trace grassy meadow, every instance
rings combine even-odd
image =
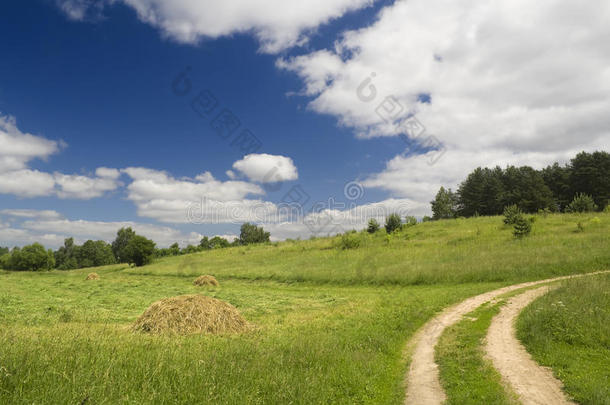
[[[536,300],[521,313],[517,325],[519,337],[537,362],[552,369],[556,377],[562,381],[567,392],[581,404],[610,404],[610,274],[565,281],[560,288]]]
[[[339,237],[222,249],[159,260],[145,267],[131,268],[121,265],[71,271],[31,272],[0,272],[0,403],[93,403],[97,404],[182,403],[350,403],[401,403],[404,394],[403,379],[408,363],[404,350],[408,338],[439,310],[470,296],[516,282],[610,268],[610,214],[537,216],[530,236],[518,241],[499,216],[422,223],[391,235],[358,233],[359,248],[342,249]],[[151,336],[129,332],[129,325],[153,302],[166,297],[196,293],[205,294],[231,303],[257,328],[244,334],[227,336]],[[193,287],[192,280],[202,274],[214,274],[221,284],[218,288]],[[101,280],[84,281],[90,271],[99,273]]]

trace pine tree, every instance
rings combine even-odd
[[[532,227],[531,222],[526,219],[525,219],[523,215],[519,215],[516,219],[514,224],[514,228],[513,235],[518,238],[522,238],[530,234]]]

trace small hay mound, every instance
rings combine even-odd
[[[204,275],[199,277],[193,281],[193,284],[197,286],[219,286],[219,283],[215,277],[210,275]]]
[[[132,331],[156,334],[166,333],[183,335],[203,333],[210,334],[217,334],[238,333],[246,331],[250,328],[249,324],[232,305],[214,298],[198,295],[185,295],[163,299],[152,304],[136,321],[132,327]]]
[[[99,280],[100,278],[100,276],[96,273],[89,273],[85,280]]]

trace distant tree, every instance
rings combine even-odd
[[[2,256],[9,253],[10,251],[11,250],[7,247],[0,247],[0,256]]]
[[[56,264],[56,268],[62,270],[66,270],[79,268],[79,264],[78,259],[79,254],[78,252],[79,248],[74,242],[74,238],[65,238],[64,241],[64,245],[59,248],[54,254]]]
[[[211,239],[210,240],[210,245],[211,249],[225,248],[230,246],[230,244],[228,240],[224,238],[217,236],[216,236]]]
[[[116,262],[111,246],[107,243],[103,241],[96,241],[88,240],[79,248],[77,253],[78,261],[78,267],[81,268],[103,266],[113,264]]]
[[[198,246],[195,246],[191,244],[189,244],[186,248],[182,249],[181,254],[190,254],[199,252],[200,250]]]
[[[156,250],[155,248],[155,252],[154,256],[158,258],[160,258],[170,256],[170,253],[169,248],[157,248]]]
[[[2,255],[0,255],[0,269],[4,269],[9,270],[9,263],[11,258],[11,254],[9,253],[5,253]]]
[[[121,251],[124,259],[127,263],[134,264],[139,267],[151,262],[155,252],[155,243],[151,240],[139,235],[135,235],[129,239],[129,241],[125,247]]]
[[[373,234],[380,230],[380,225],[378,221],[377,220],[372,218],[372,219],[369,220],[367,230],[368,233]]]
[[[422,218],[422,222],[429,222],[433,220],[433,218],[429,216],[425,216]]]
[[[112,250],[117,262],[120,263],[127,263],[128,261],[127,254],[125,250],[131,239],[133,239],[137,234],[129,227],[119,229],[116,239],[112,243]]]
[[[395,231],[401,228],[402,224],[402,223],[401,219],[399,215],[395,213],[394,213],[392,214],[391,214],[386,218],[385,227],[387,234],[390,234]]]
[[[562,167],[557,162],[552,165],[548,166],[541,171],[541,175],[545,183],[552,193],[553,194],[554,204],[547,208],[553,211],[564,210],[571,200],[573,194],[571,188],[571,182],[570,178],[571,174],[571,167]]]
[[[181,250],[178,243],[173,243],[169,248],[169,255],[173,256],[177,256],[180,255],[181,251]]]
[[[239,244],[244,245],[259,243],[270,242],[270,233],[263,230],[263,228],[250,223],[245,223],[241,226],[239,240]]]
[[[51,270],[55,265],[55,261],[53,253],[51,250],[46,250],[40,243],[33,243],[35,244],[25,246],[20,249],[15,247],[11,252],[7,265],[8,269],[13,270],[29,270],[36,271]]]
[[[493,169],[485,168],[477,168],[461,183],[458,190],[459,200],[459,215],[470,217],[476,214],[483,215],[500,215],[503,211],[504,207],[515,204],[523,211],[533,213],[545,208],[553,206],[555,203],[552,192],[546,184],[541,173],[528,166],[518,167],[510,166],[503,170],[498,167]]]
[[[442,186],[437,193],[434,200],[431,203],[431,207],[433,214],[433,219],[437,220],[442,219],[455,218],[457,214],[458,202],[457,194],[456,196],[450,189],[446,189]]]
[[[500,213],[502,209],[502,197],[504,194],[504,186],[502,180],[502,170],[498,167],[492,169],[479,167],[469,174],[466,179],[460,185],[458,189],[459,202],[458,205],[458,213],[463,216],[470,217],[476,214],[483,215],[496,215]]]
[[[606,152],[598,151],[591,153],[581,152],[574,158],[570,162],[571,173],[570,178],[572,194],[574,196],[579,193],[583,193],[591,196],[597,206],[602,210],[607,206],[610,199],[610,154]]]
[[[580,213],[587,212],[592,212],[597,210],[597,206],[594,201],[592,197],[586,194],[582,193],[578,193],[574,198],[570,204],[566,207],[566,212]]]
[[[211,249],[210,241],[208,237],[206,236],[204,236],[201,240],[199,244],[199,247],[203,250],[207,250]]]
[[[545,183],[541,173],[528,166],[518,167],[510,166],[505,169],[502,176],[503,182],[504,194],[500,197],[501,204],[501,210],[508,205],[516,204],[523,211],[529,213],[536,213],[539,209],[543,209],[552,206],[554,203],[553,193]]]

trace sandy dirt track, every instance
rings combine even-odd
[[[512,298],[508,302],[493,319],[487,335],[485,349],[493,364],[504,380],[518,396],[520,401],[525,405],[541,405],[554,404],[559,405],[574,404],[566,398],[562,390],[562,384],[554,377],[549,369],[539,366],[532,358],[516,337],[515,321],[520,312],[529,304],[537,298],[548,292],[551,288],[547,286],[531,290]]]
[[[440,337],[446,328],[456,323],[466,314],[474,310],[481,305],[496,298],[501,295],[520,289],[562,280],[596,274],[607,273],[607,271],[572,275],[523,283],[505,287],[475,296],[446,309],[423,326],[419,330],[409,342],[408,349],[411,353],[411,364],[407,374],[405,383],[407,387],[405,400],[405,404],[427,405],[432,404],[442,404],[446,397],[439,380],[439,372],[438,367],[434,360],[434,351]]]

